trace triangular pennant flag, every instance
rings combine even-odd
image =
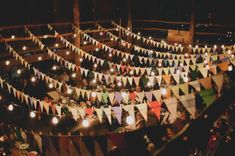
[[[167,108],[172,115],[175,120],[177,116],[177,99],[174,97],[171,98],[165,99],[164,102],[166,104]]]
[[[148,101],[151,102],[152,101],[152,97],[153,95],[152,91],[147,91],[149,92],[145,92],[145,95]]]
[[[154,95],[156,99],[160,101],[161,99],[161,90],[154,90],[153,92],[153,96]]]
[[[138,108],[139,111],[142,115],[146,122],[147,120],[147,104],[145,103],[141,104],[134,105]]]
[[[161,86],[162,76],[163,75],[158,75],[160,76],[156,76],[157,81],[159,86]]]
[[[98,118],[101,123],[102,123],[103,114],[103,110],[100,108],[95,108],[96,113]]]
[[[179,87],[185,95],[189,93],[189,87],[188,83],[184,83],[184,84],[179,85]]]
[[[103,108],[104,111],[107,117],[110,124],[111,125],[112,124],[112,120],[111,107],[106,107],[108,108]]]
[[[153,113],[157,116],[158,120],[160,120],[161,108],[161,102],[157,101],[152,101],[154,102],[149,102],[148,105]]]
[[[202,86],[206,89],[208,89],[212,88],[211,77],[206,77],[208,78],[200,79],[199,81]]]
[[[172,76],[176,82],[178,85],[180,81],[180,74],[172,74]]]
[[[112,106],[112,110],[113,110],[116,117],[119,123],[120,124],[121,124],[122,118],[121,120],[122,116],[122,108],[119,106],[114,106],[113,108]]]
[[[211,105],[216,99],[216,96],[212,87],[211,89],[203,90],[200,92],[200,95],[207,106]]]
[[[179,99],[179,86],[172,86],[171,89],[174,95]]]
[[[198,68],[201,73],[205,79],[206,76],[207,78],[208,73],[208,69],[203,67],[202,68]]]
[[[223,81],[223,74],[218,75],[212,76],[212,80],[214,81],[218,88],[219,93],[220,92],[222,87]]]
[[[193,117],[194,119],[195,117],[196,108],[195,105],[195,96],[192,92],[191,94],[180,96],[180,101],[186,109]]]
[[[171,75],[162,75],[162,77],[168,86],[169,84],[170,86]]]

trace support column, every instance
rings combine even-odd
[[[80,9],[79,0],[73,0],[73,23],[76,27],[80,29]],[[81,39],[79,34],[78,33],[74,39],[74,44],[76,47],[80,47],[80,45]],[[80,56],[75,53],[74,57],[74,61],[76,65],[80,66]],[[81,74],[80,72],[77,72],[77,82],[76,80],[77,86],[80,86],[82,81]]]

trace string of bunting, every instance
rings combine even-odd
[[[108,36],[115,40],[115,41],[120,40],[120,41],[123,46],[127,46],[129,49],[132,45],[134,48],[134,50],[138,52],[146,55],[151,56],[152,56],[154,52],[156,56],[160,58],[166,58],[168,55],[168,58],[178,59],[181,58],[186,57],[187,60],[187,57],[196,58],[208,56],[208,52],[210,52],[210,50],[202,49],[203,54],[187,54],[189,53],[181,54],[174,54],[167,52],[159,52],[152,50],[141,47],[134,44],[132,44],[128,42],[108,31],[100,25],[98,24],[97,23],[98,29],[103,30],[105,31]],[[228,49],[227,51],[223,51],[223,54],[227,54],[230,55],[232,53],[231,50]],[[172,60],[168,60],[170,66],[170,62],[172,62]],[[216,57],[216,54],[212,56],[215,57]],[[146,58],[142,57],[141,60]],[[234,58],[233,54],[232,55]]]
[[[180,45],[171,45],[164,42],[158,42],[151,39],[146,38],[140,35],[134,33],[122,27],[116,23],[112,21],[112,25],[117,28],[117,32],[119,29],[123,35],[126,35],[132,37],[134,39],[138,39],[136,40],[142,39],[143,42],[147,44],[150,44],[158,48],[163,48],[169,50],[171,50],[177,52],[183,52],[183,51],[185,47],[183,47]],[[215,44],[214,47],[206,47],[208,46],[202,47],[198,47],[197,45],[194,47],[191,46],[189,47],[193,53],[206,53],[204,52],[212,53],[216,52],[216,51],[218,48]],[[227,46],[222,45],[221,47],[223,51],[230,50],[235,50],[235,45]]]

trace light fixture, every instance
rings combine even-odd
[[[100,48],[95,48],[95,52],[96,50],[98,53],[99,49]]]
[[[95,62],[94,67],[94,68],[98,68],[96,67],[98,66]]]
[[[39,55],[38,60],[41,61],[42,59],[41,55],[40,57]]]
[[[195,47],[197,50],[198,46],[198,45],[196,45]]]
[[[91,92],[91,95],[93,98],[96,97],[97,93],[96,95],[96,92]]]
[[[25,51],[27,48],[26,46],[23,46],[22,49],[23,50]]]
[[[228,50],[228,54],[231,54],[231,50]]]
[[[18,69],[17,71],[17,75],[18,73],[20,76],[21,73],[21,69]]]
[[[117,31],[119,31],[117,27],[116,30]]]
[[[77,34],[73,34],[73,37],[77,37]]]
[[[207,45],[205,45],[205,48],[207,48]]]
[[[123,58],[123,61],[126,62],[126,58]]]
[[[112,69],[111,67],[110,72],[112,72],[113,74],[114,70],[113,67]]]
[[[112,53],[109,53],[109,57],[112,57]]]
[[[10,61],[8,60],[4,63],[8,66],[10,65]]]
[[[29,115],[30,115],[30,118],[35,118],[36,117],[36,113],[33,111],[31,111]]]
[[[2,96],[0,94],[0,102],[2,100]]]
[[[119,87],[123,86],[122,85],[122,84],[119,80],[117,83],[118,88]]]
[[[100,32],[100,36],[104,35],[103,34],[103,32]]]
[[[151,87],[152,86],[151,82],[147,82],[147,87]]]
[[[151,71],[150,75],[153,76],[155,76],[155,72],[153,71]]]
[[[31,77],[31,82],[35,82],[36,80],[36,78],[35,77]]]
[[[161,61],[160,63],[159,61],[158,66],[161,67],[162,65]]]
[[[214,45],[214,49],[217,49],[217,47],[218,46]]]
[[[59,123],[59,119],[57,117],[53,117],[52,120],[52,124],[57,125]]]
[[[53,88],[53,84],[51,83],[47,86],[51,89]]]
[[[57,43],[53,46],[58,47],[59,47],[59,44]]]
[[[115,38],[111,38],[111,41],[115,40],[113,39]]]
[[[84,119],[82,122],[82,126],[86,128],[89,127],[90,124],[87,119]]]
[[[125,92],[121,92],[121,96],[124,98],[126,98],[127,97],[127,93]]]
[[[126,122],[129,126],[130,125],[134,124],[134,118],[133,117],[129,115],[128,117],[127,115]]]
[[[134,71],[132,69],[130,72],[130,75],[133,75],[134,73]]]
[[[92,82],[93,83],[95,84],[96,83],[96,79],[93,79]]]
[[[84,41],[83,44],[86,45],[87,43],[87,41]]]
[[[11,103],[8,107],[9,112],[10,111],[13,111],[14,109],[14,107]]]
[[[233,68],[231,64],[228,68],[228,71],[232,71],[233,69]]]
[[[67,90],[67,94],[72,94],[72,92],[73,92],[71,88],[68,88]]]
[[[205,56],[208,56],[208,53],[206,51]]]
[[[192,48],[192,45],[189,45],[189,48]]]
[[[52,70],[56,70],[57,68],[55,64],[52,68]]]
[[[15,35],[13,35],[12,34],[11,39],[15,39]]]
[[[69,55],[71,53],[68,51],[66,51],[66,55]]]
[[[188,57],[188,53],[185,53],[185,57]]]
[[[128,26],[127,30],[129,31],[130,29]]]
[[[83,58],[79,58],[79,61],[82,62],[83,60]]]
[[[138,32],[138,35],[140,35],[140,32]]]
[[[48,35],[47,35],[42,36],[46,39],[47,37],[48,39]]]
[[[72,73],[71,77],[72,76],[74,79],[76,77],[76,73]]]
[[[149,40],[153,39],[151,38],[153,37],[149,36]]]
[[[165,88],[162,88],[161,91],[161,93],[163,96],[166,95],[167,91]]]

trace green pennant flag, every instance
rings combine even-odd
[[[216,95],[212,87],[211,89],[203,90],[200,92],[200,95],[207,106],[211,105],[216,99]]]

